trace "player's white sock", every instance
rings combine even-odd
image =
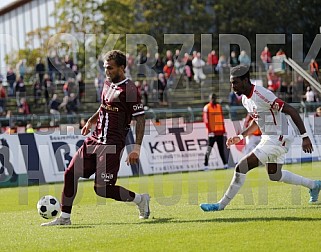
[[[286,170],[282,170],[282,176],[280,180],[278,181],[290,184],[306,186],[305,187],[312,189],[315,187],[315,181],[301,176],[293,173]]]
[[[235,172],[229,187],[222,198],[218,203],[220,203],[220,209],[224,209],[226,205],[228,205],[230,202],[235,196],[244,183],[245,182],[246,174]]]
[[[141,199],[141,194],[139,194],[135,193],[135,197],[133,201],[134,202],[137,204],[139,204],[141,202],[142,198]]]
[[[69,213],[61,212],[60,217],[65,218],[70,218],[71,214]]]

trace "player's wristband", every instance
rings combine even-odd
[[[300,135],[301,139],[305,138],[309,136],[307,132],[303,133],[305,134]]]
[[[237,135],[240,139],[241,140],[245,139],[244,138],[244,136],[242,134],[238,134],[240,135]]]

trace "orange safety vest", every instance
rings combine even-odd
[[[203,107],[203,120],[208,130],[208,133],[213,133],[216,135],[222,135],[226,132],[225,130],[223,113],[222,108],[220,104],[216,104],[214,105],[211,103],[209,103]]]

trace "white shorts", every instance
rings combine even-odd
[[[288,152],[291,141],[280,141],[277,139],[270,139],[262,138],[260,142],[255,148],[253,152],[262,164],[271,163],[284,164],[285,158],[285,154]]]
[[[261,136],[251,135],[247,137],[246,138],[246,144],[244,148],[243,153],[246,154],[250,153],[260,142],[261,140]]]

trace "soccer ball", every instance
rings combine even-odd
[[[60,204],[58,200],[54,196],[48,195],[46,196],[44,196],[38,201],[37,206],[38,214],[39,212],[40,216],[46,219],[51,219],[58,216],[58,215],[60,211]]]

